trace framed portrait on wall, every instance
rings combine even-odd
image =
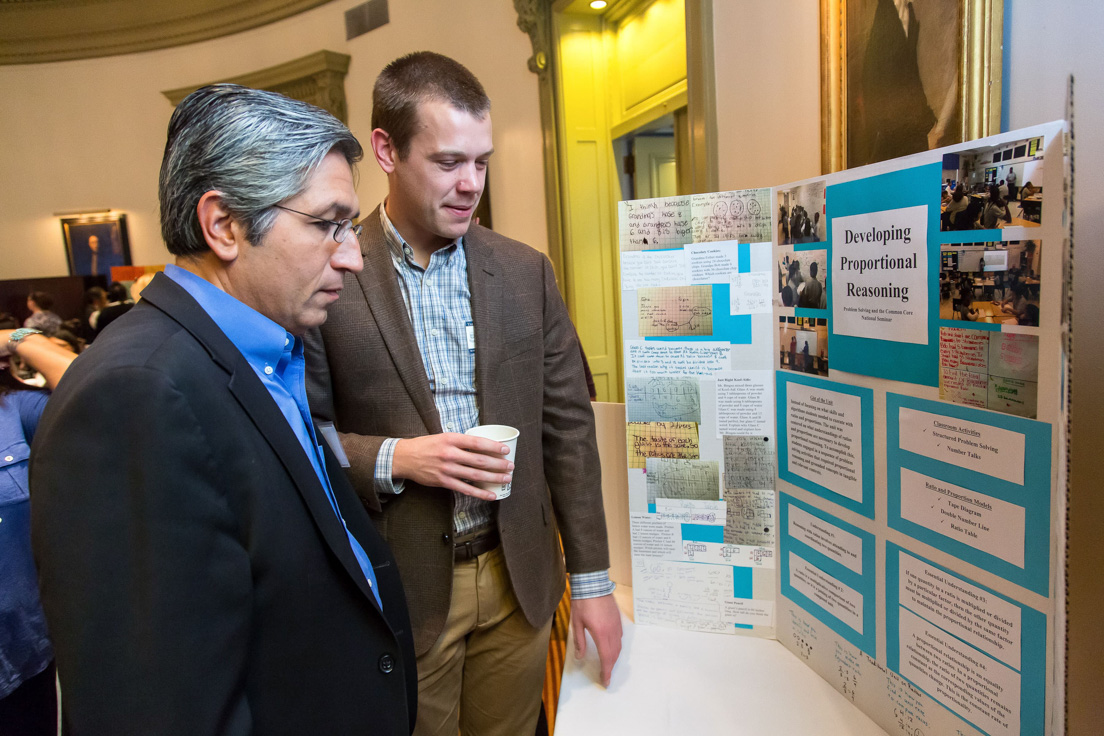
[[[61,222],[70,275],[80,276],[105,275],[110,281],[111,267],[131,265],[127,227],[125,214],[110,214],[62,219]]]
[[[822,166],[824,173],[873,163],[996,133],[1000,127],[1003,0],[821,0],[822,90]]]

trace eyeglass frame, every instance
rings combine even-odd
[[[273,207],[279,209],[310,218],[316,221],[326,223],[335,226],[332,236],[337,243],[342,243],[351,231],[358,239],[363,229],[363,225],[358,224],[354,225],[350,219],[346,218],[342,220],[338,221],[331,220],[296,210],[280,205],[273,205]],[[339,239],[338,234],[343,232],[342,236]]]

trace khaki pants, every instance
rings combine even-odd
[[[455,563],[451,606],[445,627],[432,649],[418,659],[419,697],[415,736],[456,736],[458,731],[465,736],[529,736],[534,733],[540,707],[551,620],[537,630],[529,624],[520,608],[509,581],[504,559],[500,547],[471,560]]]

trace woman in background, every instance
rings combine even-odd
[[[48,396],[48,391],[29,388],[12,376],[6,364],[0,372],[0,537],[0,651],[0,736],[57,736],[57,703],[53,654],[39,597],[36,571],[32,557],[30,541],[30,510],[27,473],[31,443]],[[17,355],[43,375],[49,388],[54,388],[77,355],[58,346],[38,330],[0,330],[0,360],[6,361],[10,355]]]

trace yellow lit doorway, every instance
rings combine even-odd
[[[590,364],[600,401],[623,401],[617,201],[626,199],[685,194],[709,188],[708,177],[696,173],[695,161],[703,161],[704,136],[693,134],[696,107],[689,105],[687,45],[712,23],[697,21],[696,11],[709,4],[696,0],[618,0],[598,10],[587,0],[554,0],[551,8],[555,112],[562,243],[561,286]],[[711,66],[711,33],[709,29],[708,58]]]

